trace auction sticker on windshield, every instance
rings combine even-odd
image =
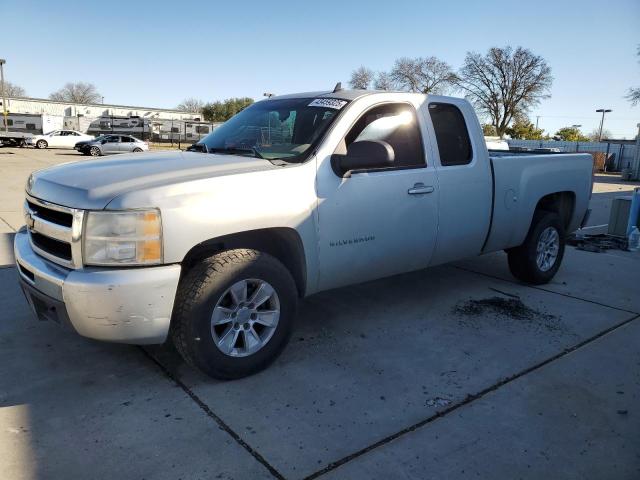
[[[340,109],[349,102],[342,100],[330,98],[319,98],[314,100],[307,106],[312,107],[320,107],[336,109]]]

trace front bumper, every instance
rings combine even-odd
[[[114,268],[88,268],[70,270],[57,265],[37,255],[31,247],[27,230],[21,230],[15,235],[14,250],[20,282],[30,305],[40,320],[53,320],[74,330],[80,335],[99,340],[135,344],[159,344],[166,340],[181,269],[180,265],[118,269]]]

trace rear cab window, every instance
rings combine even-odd
[[[455,166],[468,164],[472,161],[473,155],[471,143],[466,123],[463,115],[459,108],[453,104],[441,103],[429,103],[429,112],[435,133],[440,159],[441,166]]]

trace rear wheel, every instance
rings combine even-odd
[[[44,149],[48,147],[48,143],[44,140],[38,140],[36,143],[36,147],[39,149]]]
[[[90,148],[89,153],[92,156],[99,156],[101,155],[101,151],[100,150],[97,146],[94,146]]]
[[[565,247],[565,234],[563,225],[558,214],[545,211],[539,211],[534,214],[534,218],[526,239],[522,245],[507,251],[510,271],[515,277],[527,283],[536,284],[548,283],[557,273],[563,258]]]
[[[297,299],[297,291],[293,278],[285,266],[272,256],[253,250],[238,249],[222,252],[209,258],[194,266],[183,278],[178,289],[172,322],[172,336],[174,344],[186,362],[213,377],[223,379],[240,378],[256,372],[266,367],[277,358],[287,344],[293,329]]]

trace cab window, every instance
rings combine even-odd
[[[429,106],[429,111],[435,133],[440,159],[441,166],[448,166],[465,165],[470,163],[472,159],[472,151],[471,142],[468,133],[467,126],[462,113],[455,105],[443,103],[431,103]]]
[[[425,166],[425,157],[415,109],[411,105],[404,103],[393,103],[378,106],[369,110],[360,117],[344,139],[346,147],[355,142],[365,140],[374,140],[387,142],[393,149],[395,158],[394,163],[395,167],[420,167]]]

